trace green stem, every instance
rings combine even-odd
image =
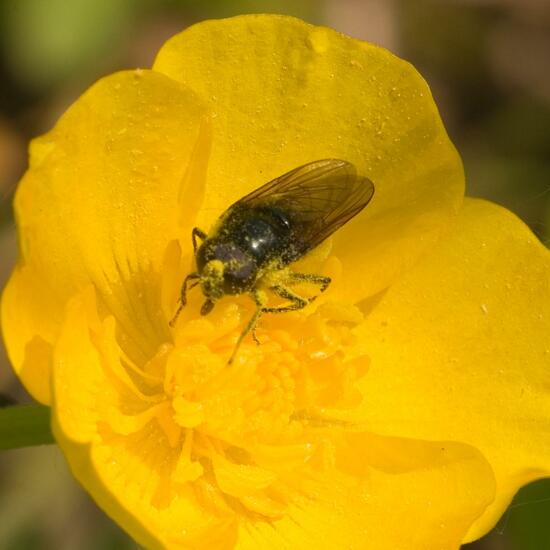
[[[21,406],[9,406],[0,408],[0,450],[4,450],[39,445],[50,444],[55,442],[50,427],[50,408],[42,405],[23,405]]]

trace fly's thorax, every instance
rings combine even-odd
[[[216,235],[235,244],[255,260],[258,267],[262,267],[275,258],[279,257],[288,246],[292,236],[292,226],[289,214],[282,209],[274,206],[266,205],[258,207],[250,207],[244,204],[236,203],[222,219],[217,231]]]
[[[257,273],[257,265],[255,259],[244,251],[234,243],[223,240],[214,238],[205,240],[198,250],[196,255],[197,269],[200,275],[202,288],[205,295],[215,300],[227,294],[237,295],[250,290],[254,285]]]

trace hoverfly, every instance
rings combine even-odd
[[[374,185],[368,178],[357,175],[354,165],[339,159],[324,159],[305,164],[267,183],[234,203],[221,215],[210,234],[194,227],[192,234],[196,270],[186,276],[181,289],[180,304],[169,326],[174,325],[187,300],[187,290],[200,284],[205,300],[200,311],[201,315],[207,315],[218,300],[227,295],[248,294],[256,303],[256,311],[240,335],[228,363],[232,363],[243,339],[251,330],[256,343],[255,329],[261,315],[265,313],[280,313],[302,309],[318,296],[305,298],[292,291],[292,285],[305,282],[318,285],[320,294],[328,288],[331,279],[322,275],[293,272],[285,268],[305,255],[361,211],[373,197]],[[288,303],[279,307],[266,307],[264,287]],[[281,278],[272,276],[281,273]]]

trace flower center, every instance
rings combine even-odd
[[[155,356],[139,369],[127,359],[122,359],[124,377],[129,378],[143,401],[137,412],[108,415],[108,424],[116,433],[130,433],[153,426],[166,450],[166,459],[153,506],[165,507],[183,487],[193,487],[197,498],[219,511],[235,510],[263,518],[280,517],[299,490],[305,476],[333,464],[330,454],[332,435],[346,423],[342,417],[362,401],[355,382],[366,373],[368,360],[354,333],[363,316],[355,306],[319,300],[303,310],[262,316],[256,331],[259,345],[249,335],[243,342],[233,363],[228,362],[240,333],[254,312],[254,303],[246,297],[221,300],[208,316],[199,316],[201,295],[198,291],[190,300],[175,327],[173,341],[160,345]]]

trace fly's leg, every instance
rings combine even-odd
[[[200,275],[195,272],[188,275],[185,279],[182,285],[180,297],[180,304],[174,316],[169,323],[169,326],[173,328],[183,308],[186,304],[186,294],[188,289],[188,285],[189,281],[193,280],[200,279]],[[197,238],[203,240],[203,241],[207,238],[207,234],[200,229],[196,227],[192,231],[192,241],[194,252],[196,255],[197,247]],[[192,288],[198,284],[198,280],[189,287]]]
[[[197,238],[203,241],[207,238],[207,234],[200,229],[196,227],[192,229],[192,242],[195,255],[196,254],[198,246],[197,245]]]
[[[287,279],[286,278],[288,284],[296,284],[304,282],[319,285],[320,294],[327,290],[331,282],[331,278],[326,276],[311,274],[302,273],[290,272]],[[311,302],[317,298],[317,296],[314,296],[307,301]]]
[[[184,281],[181,289],[180,300],[180,306],[183,307],[186,305],[187,301],[186,297],[188,286],[189,281],[200,279],[200,275],[195,272],[188,274]],[[192,288],[198,284],[198,281],[192,284],[189,288]]]
[[[228,365],[232,364],[237,354],[239,347],[246,336],[252,331],[254,339],[257,343],[259,343],[255,333],[255,329],[259,319],[264,310],[265,298],[261,292],[255,290],[250,294],[256,305],[256,309],[249,321],[247,325],[241,333],[236,343],[231,356],[228,361]]]
[[[169,323],[169,326],[173,328],[183,308],[186,304],[187,300],[186,296],[188,288],[189,281],[200,279],[200,275],[195,272],[189,274],[185,279],[181,287],[180,302],[179,306],[174,316]],[[195,281],[189,288],[192,288],[198,284],[198,281]]]
[[[263,307],[261,310],[262,313],[283,313],[302,309],[310,303],[311,299],[306,299],[298,295],[283,285],[277,285],[270,287],[271,291],[278,296],[291,302],[290,305],[278,307],[269,307],[271,308]]]
[[[313,300],[311,299],[306,299],[298,295],[283,285],[275,285],[269,288],[276,295],[291,302],[289,305],[278,307],[265,307],[265,298],[261,292],[257,291],[252,291],[251,296],[256,304],[257,308],[244,330],[240,334],[232,354],[228,362],[229,366],[233,362],[240,346],[245,337],[252,331],[254,339],[258,344],[259,342],[255,334],[256,327],[260,318],[263,313],[281,313],[303,309]],[[322,285],[328,286],[331,280],[326,277],[312,276],[317,278],[312,282],[317,282]]]

